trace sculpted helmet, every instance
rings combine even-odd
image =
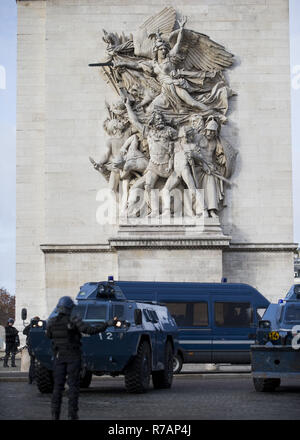
[[[209,119],[211,120],[208,120],[205,126],[205,130],[218,131],[219,127],[218,123],[213,119]]]

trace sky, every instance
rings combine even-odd
[[[15,240],[16,217],[15,212],[16,204],[15,200],[16,186],[15,158],[16,148],[15,140],[16,118],[16,50],[17,28],[17,11],[15,0],[0,0],[0,156],[0,177],[1,181],[0,188],[0,287],[6,288],[11,294],[15,294],[15,277],[16,273],[15,264],[15,253],[16,249]],[[300,174],[299,170],[300,158],[300,0],[290,0],[291,84],[292,128],[293,174],[294,222],[294,243],[300,243],[300,198],[298,189],[300,188]]]
[[[0,287],[6,288],[11,294],[15,294],[15,224],[15,212],[16,174],[15,170],[16,164],[15,156],[16,150],[15,142],[16,118],[16,45],[17,23],[16,3],[15,0],[0,0],[0,159],[0,258]]]

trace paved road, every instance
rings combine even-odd
[[[254,391],[250,374],[238,375],[218,375],[182,374],[175,377],[172,389],[168,390],[157,390],[151,389],[148,393],[141,395],[132,395],[125,392],[123,377],[113,378],[106,376],[93,379],[90,388],[81,392],[80,399],[80,420],[86,420],[186,420],[227,420],[231,419],[244,420],[258,419],[279,420],[300,420],[300,381],[285,380],[277,392],[273,393],[258,393]],[[12,382],[0,381],[0,420],[49,420],[50,404],[50,395],[41,395],[35,385],[29,385],[25,382]],[[65,396],[62,411],[62,418],[66,417],[67,409]]]

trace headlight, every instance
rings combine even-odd
[[[43,327],[43,321],[38,321],[37,325],[40,327]]]

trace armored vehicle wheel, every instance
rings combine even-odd
[[[80,377],[80,388],[88,388],[91,382],[92,378],[92,372],[85,370],[81,372]]]
[[[159,389],[165,388],[169,388],[172,386],[173,374],[173,351],[171,343],[168,341],[165,347],[165,363],[164,361],[165,369],[163,369],[165,370],[152,372],[152,379],[154,388]]]
[[[273,379],[253,378],[254,387],[256,391],[261,392],[270,392],[275,391],[276,388],[280,386],[280,379],[275,378]]]
[[[181,369],[182,369],[183,361],[181,356],[177,354],[173,356],[173,373],[176,374],[180,373]]]
[[[49,370],[39,363],[37,363],[36,368],[36,378],[37,386],[40,392],[43,393],[52,393],[53,391],[54,384],[52,371]]]
[[[142,393],[147,391],[149,387],[150,382],[151,366],[151,353],[149,343],[144,340],[139,346],[137,355],[131,365],[127,369],[125,376],[125,387],[129,393]]]

